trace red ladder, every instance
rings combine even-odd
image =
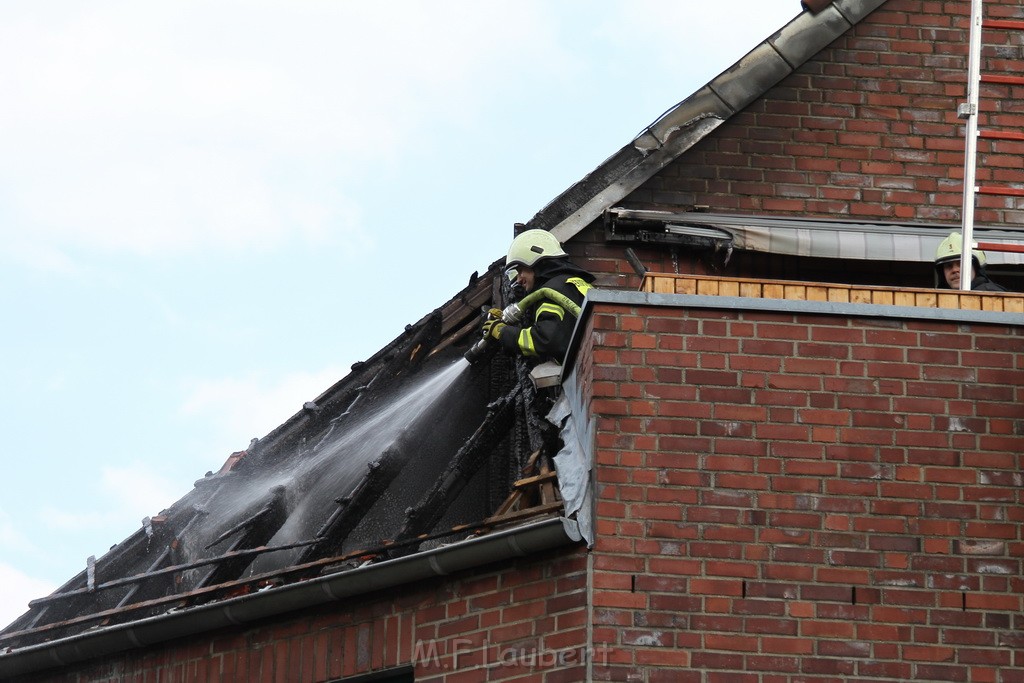
[[[962,224],[962,233],[965,244],[972,243],[977,194],[994,195],[1012,197],[1024,197],[1024,186],[1016,187],[1010,185],[976,184],[977,146],[978,139],[1024,142],[1024,131],[993,128],[979,131],[978,124],[980,83],[1014,86],[1024,86],[1024,76],[1014,73],[980,73],[983,31],[1024,31],[1024,20],[998,19],[983,20],[982,0],[972,0],[968,84],[968,101],[958,106],[958,116],[967,120],[965,136],[965,155]],[[1019,246],[985,242],[977,247],[994,251],[1019,252],[1024,250]],[[970,249],[964,249],[961,258],[961,272],[969,272]],[[960,288],[966,290],[970,288],[969,278],[964,278]]]
[[[1024,86],[1024,75],[1001,73],[979,74],[980,83],[998,84],[1016,86]],[[1019,31],[1024,33],[1024,20],[988,19],[982,19],[982,29],[994,31]],[[1017,130],[1004,130],[989,129],[979,131],[979,136],[986,139],[1014,141],[1024,141],[1024,132]],[[977,188],[977,192],[983,194],[1007,196],[1024,196],[1024,188],[1016,188],[1004,186],[982,185]]]

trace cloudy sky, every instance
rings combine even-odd
[[[725,4],[664,0],[362,2],[314,0],[0,1],[0,305],[0,365],[3,489],[0,499],[0,627],[66,581],[192,487],[192,483],[276,426],[465,285],[471,274],[504,255],[515,222],[522,222],[628,142],[646,125],[722,71],[801,11],[798,0],[734,0]]]

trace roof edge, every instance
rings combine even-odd
[[[565,190],[537,213],[528,223],[528,227],[550,230],[562,241],[570,239],[601,215],[602,211],[620,200],[715,129],[718,125],[746,107],[885,2],[887,0],[835,0],[832,4],[815,13],[805,10],[768,38],[756,46],[736,63],[653,122],[631,141],[585,177]],[[715,125],[695,126],[707,118],[717,120]],[[678,142],[677,137],[685,137],[685,145]]]
[[[103,628],[0,654],[0,677],[6,678],[79,663],[98,657],[231,626],[247,624],[258,620],[371,592],[578,543],[582,539],[574,521],[561,517],[551,517],[543,520],[454,543],[424,552],[269,589],[223,601],[170,612],[134,622]]]
[[[723,309],[733,311],[751,311],[780,313],[836,315],[847,317],[913,319],[946,322],[992,324],[1024,328],[1024,319],[1019,313],[996,311],[918,307],[878,304],[834,302],[782,299],[760,299],[748,297],[666,293],[614,290],[592,290],[588,295],[584,308],[604,303],[698,309]]]

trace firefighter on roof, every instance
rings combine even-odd
[[[498,341],[502,349],[509,353],[540,361],[553,360],[560,363],[564,359],[580,307],[596,276],[571,263],[557,239],[550,232],[533,228],[520,234],[511,243],[506,260],[506,275],[526,292],[526,297],[502,311],[492,308],[483,327],[483,335]]]
[[[963,248],[963,238],[961,233],[953,232],[941,242],[936,252],[935,265],[937,286],[941,288],[960,289],[961,283],[961,256]],[[994,282],[989,278],[985,269],[986,257],[984,251],[974,248],[972,252],[973,275],[970,286],[971,291],[1008,291],[1004,287]]]

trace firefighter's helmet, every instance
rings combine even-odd
[[[963,238],[961,232],[953,232],[940,243],[936,252],[935,263],[937,265],[960,259],[963,248]],[[986,258],[985,253],[981,250],[976,248],[972,250],[972,255],[979,266],[984,266],[986,262]]]
[[[543,259],[568,256],[561,246],[557,238],[549,232],[541,229],[530,229],[516,236],[509,248],[505,268],[507,272],[522,266],[533,267],[539,260]]]

